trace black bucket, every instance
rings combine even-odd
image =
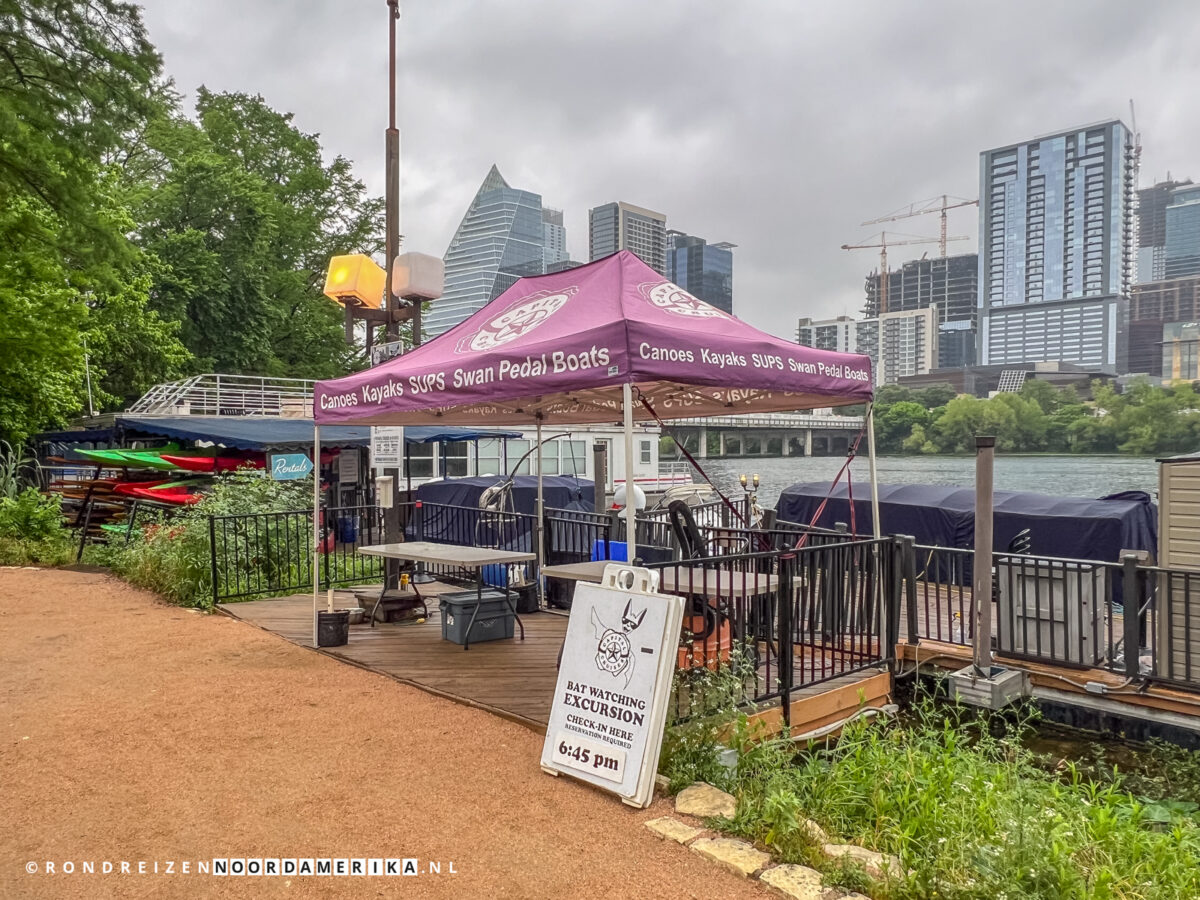
[[[317,635],[319,647],[329,647],[342,646],[348,644],[350,610],[340,610],[333,612],[318,612]]]

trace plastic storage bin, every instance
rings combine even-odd
[[[468,637],[467,628],[479,598],[475,591],[459,592],[441,595],[439,604],[443,639],[460,645],[512,638],[514,634],[514,616],[500,591],[484,590],[479,610]]]
[[[357,543],[358,526],[358,522],[356,518],[352,517],[341,517],[336,520],[337,524],[338,539],[341,543],[348,544]]]

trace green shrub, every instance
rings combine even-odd
[[[57,495],[41,493],[33,488],[27,488],[14,496],[0,496],[0,565],[63,565],[71,560],[73,545],[71,533],[65,526],[61,510],[61,500]]]
[[[306,479],[286,482],[273,481],[264,472],[239,472],[221,478],[202,501],[172,517],[152,522],[136,529],[128,544],[115,543],[107,554],[114,571],[136,585],[152,591],[177,604],[208,609],[212,606],[212,561],[210,555],[209,517],[311,510],[311,481]],[[307,560],[303,552],[297,553],[297,548],[312,547],[311,532],[303,517],[281,517],[274,521],[250,523],[232,522],[221,531],[217,546],[218,573],[222,584],[300,584],[304,572],[293,571],[295,559]]]
[[[22,489],[22,484],[27,484],[32,462],[30,458],[24,457],[8,441],[0,441],[0,498],[16,498]]]
[[[745,743],[746,716],[742,708],[749,698],[755,674],[752,652],[741,644],[735,644],[731,650],[730,659],[714,668],[678,669],[674,677],[671,709],[675,712],[664,734],[659,771],[669,779],[671,792],[675,792],[700,780],[719,787],[728,787],[733,773],[719,761],[719,754],[727,747]]]

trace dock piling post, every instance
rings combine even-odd
[[[992,572],[994,436],[976,436],[975,540],[972,599],[974,628],[973,635],[973,659],[976,670],[982,677],[990,677],[992,669]]]
[[[1138,573],[1138,554],[1126,551],[1121,557],[1123,573],[1122,591],[1123,611],[1123,652],[1125,673],[1128,678],[1136,678],[1140,673],[1140,612],[1141,602]]]

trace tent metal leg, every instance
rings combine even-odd
[[[320,535],[320,479],[321,475],[320,458],[320,425],[314,425],[313,466],[314,485],[313,490],[312,576],[313,584],[313,647],[319,647],[318,621],[320,587],[320,573],[319,558],[321,540]]]
[[[637,556],[636,549],[636,518],[635,485],[633,459],[633,410],[632,387],[627,381],[623,386],[624,439],[625,451],[625,505],[627,562],[631,564]]]
[[[873,535],[877,540],[882,535],[879,508],[879,504],[876,459],[876,446],[874,424],[874,404],[870,403],[867,409],[866,420],[867,426],[869,473],[871,488],[871,503],[873,527]]]
[[[542,419],[539,413],[537,420],[536,432],[537,450],[535,454],[535,463],[537,467],[537,523],[536,528],[537,550],[537,561],[536,584],[538,604],[539,608],[544,607],[545,603],[542,571],[545,566],[545,516],[542,455]]]

